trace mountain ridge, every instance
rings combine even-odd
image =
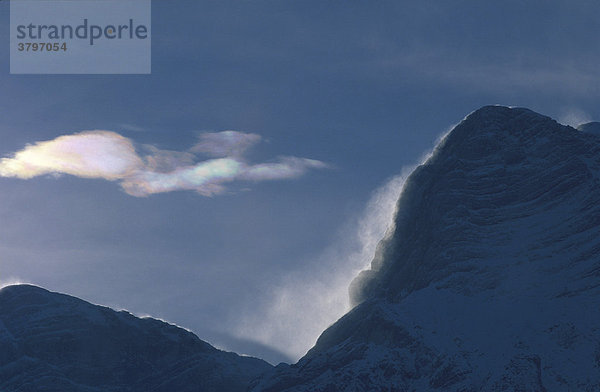
[[[248,382],[253,378],[270,369],[271,365],[261,360],[220,351],[190,332],[171,324],[151,318],[138,318],[125,311],[115,311],[65,294],[55,293],[34,285],[13,285],[0,289],[0,391],[44,390],[61,391],[194,391],[200,388],[207,391],[244,391]]]

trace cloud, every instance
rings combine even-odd
[[[158,149],[154,146],[150,145],[143,145],[144,149],[147,153],[144,159],[147,169],[154,172],[164,173],[172,171],[182,166],[190,166],[194,164],[196,157],[193,153]]]
[[[204,133],[200,135],[200,142],[190,149],[194,152],[204,153],[210,156],[216,157],[239,156],[249,148],[259,142],[261,138],[259,135],[251,133],[245,133],[229,130],[215,133]]]
[[[61,136],[53,140],[40,142],[27,146],[22,150],[14,154],[13,158],[4,158],[0,160],[0,176],[27,179],[46,174],[67,174],[87,178],[100,178],[108,180],[116,180],[130,176],[143,167],[143,162],[137,155],[134,147],[130,140],[116,133],[108,131],[87,131],[71,135]]]
[[[122,123],[117,126],[123,130],[137,132],[144,132],[144,128],[141,127],[134,124]]]
[[[317,160],[287,156],[283,156],[272,162],[252,164],[246,161],[242,156],[247,149],[261,140],[260,135],[231,131],[201,134],[199,143],[187,151],[162,150],[152,145],[141,146],[142,154],[138,153],[131,140],[111,131],[95,130],[60,136],[55,139],[27,145],[24,149],[0,160],[0,176],[27,179],[49,174],[54,175],[67,174],[79,177],[118,181],[126,193],[137,197],[180,190],[193,190],[204,196],[211,196],[226,191],[225,184],[237,181],[254,181],[279,180],[299,177],[312,169],[326,168],[327,164]],[[198,152],[217,158],[198,161]]]
[[[240,175],[242,163],[234,159],[224,158],[219,158],[202,162],[192,166],[181,167],[167,173],[162,173],[151,171],[143,171],[134,176],[124,179],[122,186],[127,193],[134,196],[143,196],[151,194],[168,192],[176,190],[194,190],[205,196],[209,196],[220,193],[224,190],[223,183],[235,180]]]
[[[257,181],[268,180],[275,180],[281,178],[293,178],[303,175],[308,169],[315,168],[325,168],[329,166],[321,161],[304,158],[290,157],[280,157],[279,162],[273,163],[258,164],[247,168],[243,174],[242,177],[247,180]]]
[[[404,80],[433,83],[456,87],[469,91],[502,93],[527,92],[564,93],[588,96],[597,94],[600,72],[597,67],[589,66],[598,62],[594,54],[585,55],[574,62],[571,56],[554,56],[552,61],[548,61],[548,54],[539,50],[522,49],[516,46],[509,50],[488,52],[488,48],[467,52],[431,42],[426,45],[406,47],[393,40],[380,37],[373,41],[364,41],[363,46],[371,53],[362,60],[365,66],[376,70],[373,74],[375,78],[397,79],[397,75],[404,75]]]

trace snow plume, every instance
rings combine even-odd
[[[1,289],[8,286],[24,284],[32,284],[17,278],[7,278],[9,279],[1,280],[0,281],[0,289]]]
[[[138,153],[132,141],[112,131],[96,130],[61,136],[49,141],[43,141],[28,145],[22,150],[0,160],[0,176],[27,179],[43,175],[57,175],[66,174],[86,178],[96,178],[119,182],[126,193],[136,197],[179,190],[193,190],[204,196],[210,196],[223,192],[226,184],[235,181],[258,181],[288,179],[301,176],[309,170],[328,167],[325,163],[317,160],[287,156],[279,157],[275,162],[252,164],[243,159],[243,153],[262,138],[257,134],[229,131],[201,134],[199,142],[188,151],[175,151],[161,150],[153,146],[142,146],[145,154]],[[198,161],[199,153],[213,158]]]
[[[251,314],[245,315],[236,332],[239,338],[251,339],[267,345],[276,347],[295,360],[301,357],[314,344],[321,333],[350,309],[348,290],[350,283],[362,269],[368,268],[378,243],[392,227],[396,203],[406,178],[414,167],[410,167],[391,179],[373,193],[365,209],[357,220],[343,230],[337,243],[327,249],[313,261],[308,269],[289,277],[272,291],[271,300],[261,311],[252,310]]]
[[[379,242],[394,233],[394,222],[397,203],[407,178],[417,166],[426,162],[442,144],[457,124],[453,124],[444,130],[436,139],[433,149],[421,155],[418,164],[404,167],[399,175],[393,177],[373,192],[365,208],[356,219],[350,222],[341,232],[338,240],[312,261],[307,268],[286,278],[280,285],[273,289],[269,301],[259,311],[255,306],[243,317],[235,332],[239,338],[257,341],[268,346],[275,347],[295,361],[304,355],[316,342],[321,333],[351,309],[349,290],[352,281],[364,270],[369,270]]]
[[[576,128],[579,125],[586,123],[593,121],[592,120],[591,116],[582,110],[577,108],[569,108],[564,110],[563,110],[559,119],[559,123],[571,126]]]

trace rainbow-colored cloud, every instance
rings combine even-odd
[[[54,175],[66,174],[86,178],[96,178],[119,182],[124,191],[134,197],[179,190],[193,190],[205,196],[210,196],[223,192],[226,184],[235,181],[260,181],[285,179],[299,177],[311,169],[327,168],[327,164],[321,161],[284,155],[274,162],[253,164],[246,161],[242,154],[262,139],[258,134],[229,131],[201,134],[199,142],[187,151],[176,151],[162,150],[152,146],[142,146],[147,154],[141,155],[136,149],[133,141],[115,132],[103,130],[95,130],[60,136],[52,140],[36,142],[13,154],[0,160],[0,176],[27,179],[49,174]],[[198,160],[200,154],[211,157],[211,159]]]

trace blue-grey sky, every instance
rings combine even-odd
[[[1,1],[0,58],[0,175],[0,282],[29,282],[99,303],[165,319],[188,328],[216,346],[273,361],[295,361],[315,340],[319,331],[343,313],[346,283],[369,260],[374,242],[383,232],[404,173],[432,147],[438,136],[470,112],[486,104],[522,105],[572,125],[600,118],[600,5],[595,1],[453,1],[346,1],[152,1],[152,75],[9,75],[9,1]],[[27,156],[59,157],[73,143],[84,139],[96,147],[87,152],[105,164],[107,155],[125,166],[90,172],[88,167],[69,166],[58,161],[22,175]],[[219,158],[229,174],[199,183],[182,171]]]

